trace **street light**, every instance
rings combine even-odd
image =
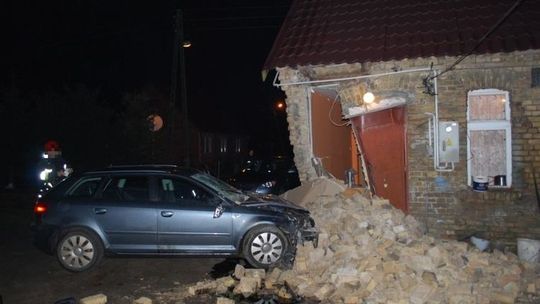
[[[184,39],[183,26],[183,18],[181,9],[176,10],[174,37],[174,44],[171,77],[170,115],[171,119],[170,126],[170,145],[171,159],[175,159],[174,152],[174,145],[176,137],[174,136],[175,122],[175,116],[177,100],[177,93],[180,93],[180,101],[182,113],[183,136],[184,150],[184,165],[188,167],[190,166],[190,136],[188,118],[188,109],[186,89],[186,79],[185,64],[184,49],[190,47],[191,43]],[[180,92],[178,92],[178,83],[180,86]],[[178,81],[178,76],[180,76],[180,81]]]

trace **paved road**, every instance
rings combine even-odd
[[[99,293],[107,294],[110,303],[132,303],[133,299],[143,296],[152,298],[154,293],[172,291],[182,285],[199,281],[212,275],[229,271],[232,264],[220,259],[172,258],[105,258],[98,268],[85,273],[73,273],[63,270],[53,256],[44,253],[33,246],[29,227],[32,217],[32,195],[0,193],[0,293],[4,304],[45,304],[69,297],[79,298]]]

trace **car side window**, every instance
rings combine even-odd
[[[130,201],[149,200],[149,186],[148,177],[142,176],[115,176],[109,181],[103,192],[103,199],[117,201]]]
[[[206,190],[199,186],[195,184],[185,180],[176,178],[162,178],[159,185],[161,194],[161,198],[163,201],[180,203],[188,201],[199,201],[202,203],[209,203],[214,196]]]
[[[102,179],[101,177],[93,177],[91,178],[83,178],[68,190],[67,195],[68,197],[79,198],[93,198],[97,190]]]

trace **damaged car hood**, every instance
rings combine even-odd
[[[249,198],[241,204],[242,206],[251,207],[262,207],[286,209],[292,209],[298,211],[309,213],[309,211],[304,208],[297,205],[287,200],[283,199],[278,196],[272,195],[261,195],[254,193],[248,193]]]

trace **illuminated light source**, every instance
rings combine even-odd
[[[507,99],[503,98],[501,100],[502,103],[506,102],[506,100]]]
[[[147,117],[148,126],[150,131],[155,132],[159,131],[163,126],[164,124],[163,120],[160,115],[154,114],[152,114]]]
[[[374,102],[375,98],[374,94],[373,93],[368,91],[369,92],[367,92],[363,95],[363,99],[364,103],[369,104],[373,102]]]
[[[44,214],[47,210],[47,205],[41,202],[37,202],[34,207],[34,213],[37,214]]]
[[[48,177],[48,176],[52,171],[52,169],[43,169],[45,170],[41,171],[39,175],[40,179],[40,180],[45,181]]]
[[[279,109],[283,109],[285,107],[285,103],[281,101],[279,101],[278,103],[277,101],[276,107]]]
[[[445,132],[449,132],[448,133],[452,131],[452,126],[447,126],[445,130],[447,131]]]
[[[184,48],[188,48],[192,46],[191,42],[189,41],[185,41],[182,43],[182,47]]]

